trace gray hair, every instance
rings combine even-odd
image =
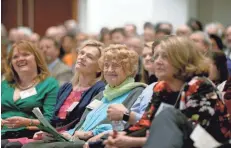
[[[208,52],[210,53],[212,48],[212,44],[209,36],[207,33],[200,31],[196,31],[194,32],[190,35],[195,34],[197,34],[203,37],[203,43],[208,46]]]
[[[219,26],[218,22],[211,22],[213,23],[206,24],[204,31],[207,33],[208,33],[209,28],[215,28],[217,31],[215,35],[220,36],[218,37],[222,37],[222,30]]]

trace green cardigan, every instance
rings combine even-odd
[[[39,107],[47,120],[50,120],[53,114],[55,103],[56,105],[56,98],[59,87],[57,80],[51,77],[48,77],[43,81],[39,83],[35,86],[37,93],[38,94],[22,99],[20,99],[15,102],[13,100],[13,96],[15,89],[16,88],[11,87],[7,81],[5,80],[1,82],[1,118],[4,119],[15,116],[19,116],[34,119],[36,118],[32,112],[33,107]],[[5,125],[3,128],[2,126],[1,134],[3,134],[7,131],[18,131],[24,129],[25,129],[25,127],[10,129],[8,129]]]

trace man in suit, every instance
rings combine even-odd
[[[227,64],[230,77],[231,75],[231,25],[230,25],[226,27],[225,34],[225,38],[224,42],[226,46],[226,48],[224,50],[225,53],[227,58]]]
[[[48,65],[48,67],[53,77],[55,77],[59,82],[60,86],[64,84],[65,82],[69,82],[71,79],[73,75],[73,73],[71,69],[66,65],[58,58],[60,53],[59,48],[60,48],[58,43],[52,38],[48,37],[43,37],[40,41],[39,45],[39,49],[41,50],[44,55]]]

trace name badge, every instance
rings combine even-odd
[[[70,112],[79,104],[79,103],[80,102],[73,102],[70,107],[65,111]]]
[[[102,106],[103,102],[98,100],[95,100],[91,102],[87,107],[87,108],[92,109],[92,110],[98,108],[101,104]]]
[[[190,136],[190,137],[194,142],[194,146],[198,148],[212,148],[219,147],[221,144],[214,139],[202,126],[198,124],[193,131]]]
[[[37,92],[35,88],[35,87],[28,89],[20,92],[20,95],[21,99],[24,99],[37,94]]]
[[[171,108],[169,107],[174,108],[174,106],[169,104],[165,103],[162,102],[157,111],[155,115],[155,117],[161,112],[167,108]]]

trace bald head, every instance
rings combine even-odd
[[[55,37],[57,34],[57,28],[54,26],[50,26],[52,27],[49,27],[46,31],[45,35],[48,37],[50,37],[55,38]]]

